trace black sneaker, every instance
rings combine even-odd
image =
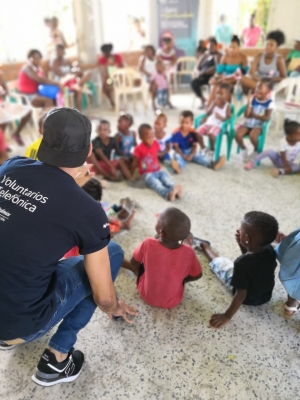
[[[66,360],[62,362],[58,363],[54,354],[47,349],[44,352],[36,368],[34,375],[32,376],[32,380],[36,383],[42,386],[51,386],[63,382],[70,382],[75,380],[79,375],[82,369],[84,361],[84,354],[80,351],[72,348],[68,354],[68,356]]]

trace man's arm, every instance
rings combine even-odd
[[[229,323],[229,322],[240,307],[246,298],[247,294],[247,290],[237,289],[236,288],[236,292],[231,303],[231,304],[224,314],[216,314],[212,315],[210,322],[211,327],[216,328],[220,328],[225,325]]]
[[[92,290],[93,297],[96,304],[102,311],[110,316],[122,316],[126,322],[131,323],[133,322],[128,318],[127,314],[133,315],[137,315],[135,308],[127,306],[123,301],[118,301],[114,285],[112,281],[109,256],[107,246],[105,248],[94,253],[88,254],[84,256],[85,267]]]

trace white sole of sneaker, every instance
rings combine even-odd
[[[32,380],[37,384],[41,386],[47,387],[55,385],[60,383],[64,383],[71,382],[78,378],[82,370],[83,369],[81,369],[78,374],[74,376],[68,377],[55,381],[51,382],[47,382],[39,380],[35,375],[32,375]]]

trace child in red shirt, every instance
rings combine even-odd
[[[153,131],[150,125],[146,124],[142,124],[139,128],[139,135],[141,142],[134,150],[134,159],[132,165],[132,176],[137,166],[141,175],[147,186],[156,191],[160,195],[169,201],[173,201],[177,198],[182,198],[182,186],[174,184],[170,177],[166,172],[161,170],[158,158],[158,154],[160,151],[159,143],[155,140]]]
[[[141,245],[135,249],[130,263],[125,260],[121,266],[134,272],[138,278],[137,283],[137,287],[140,295],[149,305],[164,308],[172,308],[176,306],[181,302],[184,292],[184,284],[193,281],[200,279],[202,275],[202,268],[192,247],[181,243],[188,237],[191,225],[190,220],[183,212],[176,208],[169,208],[159,215],[156,227],[156,238],[149,238],[143,241]]]

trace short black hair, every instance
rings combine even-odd
[[[299,122],[295,121],[296,120],[291,120],[287,118],[284,121],[284,130],[286,135],[290,135],[294,133],[294,132],[300,128],[300,126]]]
[[[93,198],[97,201],[101,201],[102,197],[102,188],[101,184],[97,179],[93,178],[91,178],[86,184],[82,186],[82,189]]]
[[[189,118],[193,121],[194,120],[194,116],[193,112],[186,110],[184,111],[182,111],[180,115],[183,118]]]
[[[112,52],[113,49],[113,45],[111,44],[103,44],[100,48],[101,52],[104,53]]]
[[[260,82],[268,86],[268,87],[271,91],[273,88],[273,82],[271,78],[267,77],[264,77],[260,79]]]
[[[65,51],[65,49],[64,45],[59,43],[59,44],[56,45],[56,48],[58,48],[64,51]]]
[[[255,211],[250,212],[246,213],[243,219],[245,223],[249,225],[256,231],[260,234],[263,246],[270,244],[275,240],[278,233],[279,226],[277,221],[274,217],[269,214],[263,212]]]
[[[145,47],[145,51],[147,49],[151,49],[153,53],[154,56],[156,54],[156,50],[154,46],[152,45],[146,45]]]
[[[232,89],[230,84],[226,83],[221,83],[219,86],[219,88],[226,90],[229,92],[231,92],[231,88]]]
[[[121,113],[119,118],[121,119],[125,119],[128,123],[129,121],[130,126],[133,125],[134,121],[132,115],[130,114],[125,113]]]
[[[104,120],[100,120],[99,125],[104,124],[109,125],[110,127],[110,122],[108,120],[102,119]]]
[[[285,43],[285,34],[280,30],[276,30],[269,32],[267,35],[267,40],[274,40],[277,44],[277,46],[279,46]]]
[[[152,130],[152,127],[148,124],[144,123],[140,125],[138,131],[140,139],[141,138],[143,134],[144,131],[147,130]]]
[[[174,207],[168,208],[160,214],[160,220],[162,224],[162,229],[168,238],[174,241],[182,241],[187,238],[190,232],[191,227],[191,223],[189,217],[184,213],[180,210]]]
[[[214,44],[217,46],[218,45],[217,41],[215,37],[210,37],[209,39],[209,43]]]
[[[237,35],[233,35],[231,39],[231,43],[237,43],[238,45],[239,47],[240,45],[240,40],[238,36]]]
[[[39,50],[35,49],[30,49],[27,55],[27,57],[28,59],[32,57],[36,54],[37,54],[41,57],[39,58],[42,58],[42,54]]]

